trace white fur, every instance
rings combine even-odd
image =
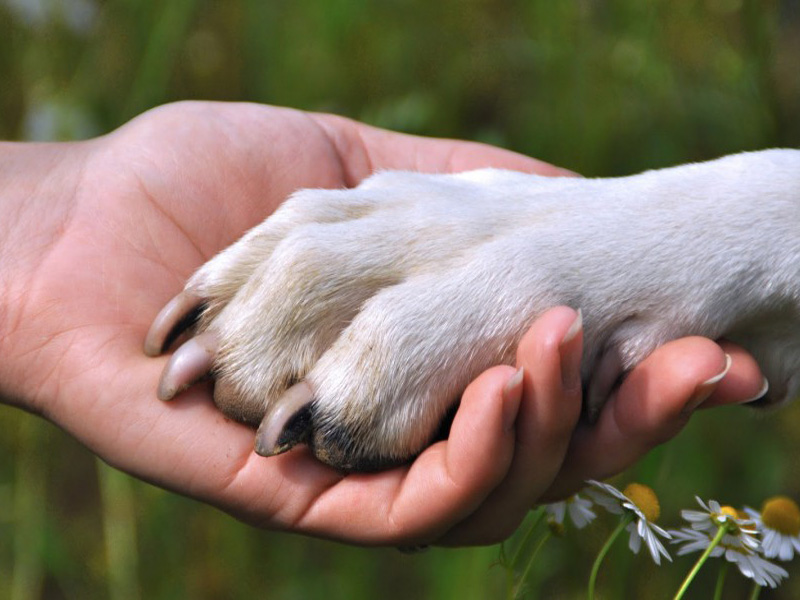
[[[211,303],[201,326],[221,338],[216,377],[260,414],[296,380],[306,378],[315,393],[315,427],[322,430],[343,425],[357,438],[356,453],[398,458],[414,455],[427,443],[446,410],[473,377],[494,364],[513,362],[515,347],[528,325],[547,308],[561,303],[583,310],[585,328],[584,381],[588,383],[590,409],[597,410],[619,374],[633,367],[661,343],[690,334],[729,338],[744,345],[758,360],[770,383],[770,399],[776,403],[796,395],[800,386],[800,150],[772,150],[614,179],[549,178],[497,170],[482,170],[456,175],[429,175],[407,172],[379,172],[353,190],[306,190],[296,193],[271,217],[201,268],[186,288]]]

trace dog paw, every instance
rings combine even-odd
[[[799,152],[783,151],[738,156],[709,163],[608,180],[552,179],[491,169],[450,176],[395,172],[379,173],[352,190],[303,190],[291,197],[275,214],[203,266],[156,318],[144,345],[147,354],[158,355],[187,330],[190,336],[172,355],[158,389],[159,398],[168,399],[209,374],[215,378],[214,402],[230,417],[258,426],[256,451],[269,456],[306,442],[320,460],[344,470],[374,470],[409,460],[431,442],[468,383],[482,371],[496,364],[512,364],[517,343],[535,318],[552,305],[565,304],[584,310],[585,349],[582,370],[588,415],[596,414],[624,374],[665,341],[691,334],[732,337],[753,352],[772,383],[771,396],[778,399],[797,392],[800,361],[800,237]]]

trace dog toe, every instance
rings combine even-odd
[[[203,299],[190,291],[182,291],[168,302],[156,316],[145,338],[144,351],[147,356],[155,357],[163,353],[177,337],[196,322],[202,309]]]
[[[277,400],[268,407],[256,433],[255,448],[256,452],[265,457],[280,454],[300,443],[304,443],[308,441],[312,423],[311,414],[311,404],[313,397],[313,391],[307,382],[303,381],[292,386]]]
[[[157,392],[158,398],[165,401],[173,399],[177,394],[211,374],[218,348],[217,336],[210,332],[205,332],[190,339],[182,345],[173,353],[163,371],[160,380]]]

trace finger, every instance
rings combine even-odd
[[[731,368],[725,377],[720,381],[715,390],[708,400],[702,403],[699,408],[703,409],[732,404],[745,404],[761,398],[767,392],[768,384],[754,358],[744,349],[731,342],[723,340],[718,342],[723,351],[733,358]]]
[[[341,117],[325,114],[312,114],[313,118],[325,129],[339,153],[345,160],[346,180],[349,185],[355,185],[375,171],[382,169],[414,170],[424,172],[457,172],[486,167],[502,168],[548,176],[577,176],[574,172],[510,151],[479,143],[421,137],[393,132],[369,126]]]
[[[546,500],[560,498],[579,489],[587,478],[602,479],[624,470],[655,446],[675,436],[686,423],[698,400],[708,396],[728,376],[718,378],[726,369],[728,361],[727,355],[717,344],[704,338],[692,337],[671,342],[658,349],[633,370],[603,409],[595,426],[581,425],[575,432],[563,469],[553,486],[545,496]],[[734,366],[732,359],[729,372]]]
[[[501,390],[514,369],[510,367],[497,367],[484,373],[473,382],[463,397],[447,440],[436,444],[424,451],[412,465],[380,473],[349,475],[319,495],[305,510],[294,526],[310,534],[353,541],[355,531],[362,543],[404,545],[431,543],[475,510],[506,475],[513,456],[515,433],[513,428],[504,427],[503,423],[514,419],[518,406],[505,406]]]
[[[506,477],[479,508],[437,542],[446,545],[483,544],[495,543],[510,536],[541,495],[552,483],[566,453],[572,432],[579,418],[581,405],[580,364],[582,345],[582,323],[579,315],[572,309],[560,307],[549,311],[537,320],[521,341],[517,355],[517,366],[522,369],[524,394],[516,422],[516,435],[513,461]]]

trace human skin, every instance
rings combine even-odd
[[[532,506],[573,492],[588,478],[604,478],[625,469],[654,446],[673,437],[689,419],[693,404],[706,397],[703,407],[744,402],[756,396],[764,381],[754,360],[739,347],[696,337],[673,341],[657,350],[628,376],[592,428],[579,424],[581,393],[577,374],[582,338],[574,308],[556,307],[541,317],[521,341],[515,366],[497,366],[481,374],[465,391],[448,440],[434,444],[409,465],[374,474],[344,474],[320,464],[303,446],[268,460],[253,453],[253,430],[225,418],[211,402],[211,383],[196,386],[168,404],[156,400],[155,390],[167,357],[149,358],[142,353],[143,338],[154,316],[196,268],[269,214],[296,188],[353,186],[377,169],[413,169],[432,172],[452,172],[491,166],[557,176],[570,174],[530,158],[478,144],[412,137],[372,128],[339,117],[250,104],[180,103],[154,109],[106,136],[83,142],[51,144],[0,143],[0,400],[55,422],[111,465],[160,486],[213,505],[251,524],[366,545],[489,544],[508,537]],[[726,354],[732,358],[731,368],[718,384],[702,385],[725,369]],[[521,366],[522,384],[511,381]]]

